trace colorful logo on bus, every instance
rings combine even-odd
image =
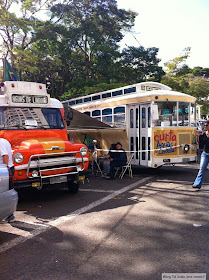
[[[176,131],[169,129],[171,130],[155,130],[154,133],[154,149],[156,150],[154,153],[155,155],[160,156],[168,155],[170,154],[175,155],[177,154],[177,150],[175,147],[177,144],[177,136]]]

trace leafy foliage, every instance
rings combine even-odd
[[[117,0],[70,0],[66,2],[50,0],[0,0],[0,37],[3,43],[0,51],[10,62],[22,81],[51,82],[51,95],[62,100],[77,96],[110,89],[147,80],[159,81],[168,85],[174,90],[181,91],[196,96],[199,102],[206,104],[202,107],[207,111],[208,86],[209,68],[196,67],[191,70],[185,63],[190,53],[190,47],[186,48],[180,56],[169,61],[166,65],[166,74],[159,65],[160,59],[157,58],[159,48],[127,47],[121,51],[119,44],[124,35],[124,31],[130,31],[134,25],[136,13],[132,11],[117,8]],[[43,15],[43,9],[47,10],[47,15]],[[2,72],[0,68],[0,75],[2,78]]]
[[[162,79],[162,83],[163,83],[169,86],[174,90],[182,92],[197,97],[197,103],[201,105],[201,112],[205,114],[209,115],[209,78],[208,80],[209,74],[209,68],[195,67],[191,70],[185,63],[184,65],[185,60],[189,57],[190,47],[184,50],[184,54],[176,58],[175,58],[167,63],[167,73]]]
[[[120,51],[119,45],[125,31],[129,31],[133,27],[136,15],[134,11],[127,11],[123,9],[118,9],[116,0],[71,0],[66,3],[60,2],[53,3],[53,0],[46,1],[42,0],[37,1],[29,0],[4,0],[1,2],[0,19],[0,35],[3,41],[2,50],[2,55],[7,57],[22,80],[41,82],[50,82],[52,86],[51,95],[60,98],[67,98],[97,91],[105,90],[113,87],[133,83],[152,78],[159,81],[164,71],[158,66],[159,60],[157,57],[158,49],[154,48],[146,49],[142,47],[138,48],[128,48]],[[41,21],[38,15],[41,10],[48,7],[48,17]],[[18,13],[13,13],[16,2],[20,8]]]

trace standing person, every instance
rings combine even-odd
[[[13,188],[13,183],[14,169],[13,158],[11,146],[9,142],[5,139],[4,138],[0,138],[0,164],[6,164],[7,168],[8,166],[9,176],[9,183]],[[8,222],[12,222],[15,221],[15,218],[13,214],[6,219]]]
[[[126,153],[124,149],[122,149],[122,144],[119,142],[116,143],[116,148],[119,152],[114,153],[116,154],[114,158],[110,158],[110,174],[108,175],[111,175],[106,178],[108,179],[114,179],[115,173],[115,167],[120,167],[126,165],[127,161],[127,158]]]
[[[202,183],[205,173],[206,170],[209,162],[209,121],[206,121],[204,125],[206,132],[203,133],[202,137],[200,137],[201,144],[200,142],[201,147],[203,147],[203,151],[201,155],[200,166],[200,168],[198,174],[192,187],[195,188],[200,189],[202,185]]]

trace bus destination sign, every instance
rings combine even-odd
[[[29,95],[23,95],[17,94],[13,94],[12,97],[12,102],[15,103],[22,103],[27,104],[25,103],[32,104],[48,104],[48,97],[46,96]]]

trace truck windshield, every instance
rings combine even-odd
[[[0,129],[12,129],[16,130],[23,129],[63,129],[64,125],[60,110],[56,108],[30,108],[12,107],[8,108],[4,107],[0,107]]]

